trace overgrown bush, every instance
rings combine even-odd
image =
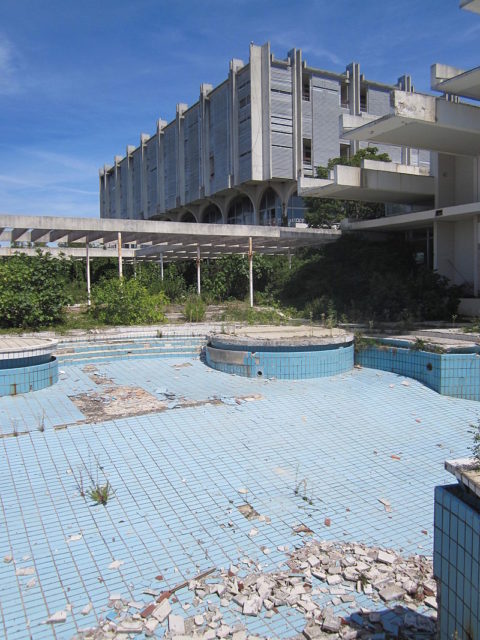
[[[373,241],[359,235],[345,234],[337,241],[317,251],[305,251],[299,261],[299,266],[279,291],[279,297],[284,302],[311,311],[315,320],[328,312],[329,304],[337,316],[346,315],[350,321],[398,321],[407,319],[416,320],[450,320],[458,308],[460,288],[449,285],[445,278],[423,266],[415,263],[413,247],[402,238],[395,238],[385,241]]]
[[[36,256],[29,256],[21,253],[0,260],[0,326],[4,328],[37,328],[54,324],[60,322],[63,318],[65,306],[71,303],[71,298],[66,292],[69,267],[68,261],[62,258],[55,258],[47,253],[43,254],[39,251]]]
[[[92,305],[91,312],[95,318],[106,324],[113,325],[126,325],[150,323],[165,322],[165,316],[164,310],[168,298],[162,293],[150,294],[145,286],[135,279],[124,279],[114,278],[109,280],[104,280],[92,288]]]
[[[191,295],[187,300],[185,304],[184,311],[184,315],[185,319],[189,322],[200,322],[204,320],[206,313],[206,304],[199,295]]]

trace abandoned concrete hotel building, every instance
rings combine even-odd
[[[115,155],[114,166],[105,165],[100,171],[100,206],[102,218],[150,219],[205,223],[228,223],[294,226],[303,225],[305,204],[296,192],[302,178],[315,177],[317,166],[325,166],[330,158],[350,155],[368,143],[347,140],[342,135],[352,127],[390,113],[390,93],[395,89],[414,92],[410,76],[402,76],[396,85],[388,85],[365,79],[357,63],[349,64],[343,74],[308,67],[299,49],[291,50],[285,60],[276,59],[271,53],[269,44],[258,46],[251,44],[248,64],[236,59],[231,60],[228,78],[218,87],[201,84],[199,100],[193,105],[177,104],[175,120],[169,123],[159,119],[155,135],[141,134],[139,147],[127,146],[125,157]],[[387,151],[394,163],[416,166],[417,172],[428,171],[430,153],[399,146],[379,144],[380,151]],[[419,194],[419,200],[432,202],[433,191]],[[415,193],[407,193],[409,205],[415,204]]]

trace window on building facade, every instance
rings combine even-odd
[[[362,112],[366,112],[367,110],[367,88],[365,85],[361,85],[360,92],[360,111]]]
[[[239,106],[241,109],[245,107],[250,104],[250,96],[248,93],[248,95],[241,98],[239,102]]]
[[[308,165],[312,165],[312,143],[311,139],[304,138],[303,141],[303,163]]]
[[[302,99],[305,101],[310,101],[310,76],[306,75],[304,75],[302,79]]]
[[[349,86],[347,82],[343,81],[341,84],[340,97],[340,101],[341,107],[346,108],[350,107],[349,106]]]
[[[215,174],[215,165],[214,156],[212,155],[210,155],[209,160],[209,164],[210,178],[213,178]]]

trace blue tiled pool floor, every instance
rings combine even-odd
[[[69,638],[80,629],[93,625],[107,610],[108,594],[119,593],[132,600],[150,602],[143,589],[163,589],[155,578],[160,572],[169,587],[207,568],[226,566],[246,554],[268,571],[286,559],[277,546],[302,544],[292,527],[304,522],[318,538],[361,542],[432,555],[433,487],[450,480],[443,468],[445,458],[466,456],[470,443],[469,424],[478,422],[479,403],[441,396],[417,382],[367,368],[331,378],[296,381],[264,381],[232,376],[209,369],[199,360],[162,359],[96,364],[98,371],[116,384],[140,387],[153,395],[160,388],[199,402],[214,396],[225,398],[223,404],[178,408],[95,424],[80,424],[84,417],[69,397],[100,388],[80,366],[65,367],[56,386],[23,396],[0,398],[1,446],[0,475],[0,638]],[[89,486],[89,474],[102,483],[108,479],[115,493],[106,507],[93,505],[79,494],[79,485]],[[268,521],[254,522],[259,534],[249,537],[253,525],[235,508],[246,500]],[[67,609],[67,621],[54,626],[42,624],[53,612]],[[293,493],[297,484],[305,479],[307,495],[312,506]],[[237,404],[235,397],[261,394],[259,398]],[[87,615],[80,612],[89,602],[94,606]],[[293,617],[284,635],[292,635]],[[13,419],[18,436],[11,436]],[[380,500],[391,503],[390,513]],[[266,546],[272,551],[268,556],[261,551]]]

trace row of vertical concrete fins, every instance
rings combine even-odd
[[[125,157],[116,156],[113,166],[105,166],[100,172],[101,217],[144,219],[168,217],[180,220],[201,221],[204,210],[214,202],[226,222],[226,207],[229,199],[242,192],[251,198],[255,209],[255,198],[248,192],[252,184],[290,183],[291,187],[288,197],[294,192],[299,174],[312,175],[316,166],[325,166],[329,159],[340,155],[340,144],[349,145],[354,153],[359,144],[342,140],[339,119],[345,113],[358,114],[366,109],[373,115],[384,115],[390,111],[390,91],[394,87],[368,81],[361,76],[358,64],[349,65],[345,73],[339,74],[310,68],[302,63],[301,50],[291,50],[286,61],[275,60],[270,52],[270,44],[260,46],[250,45],[250,62],[245,65],[240,60],[231,60],[228,78],[216,88],[205,84],[201,85],[199,101],[189,108],[183,104],[177,104],[176,118],[168,124],[159,119],[156,132],[152,137],[142,133],[139,147],[128,146]],[[393,160],[400,161],[402,153],[400,148],[386,146]],[[342,97],[342,85],[348,85],[347,93]]]

